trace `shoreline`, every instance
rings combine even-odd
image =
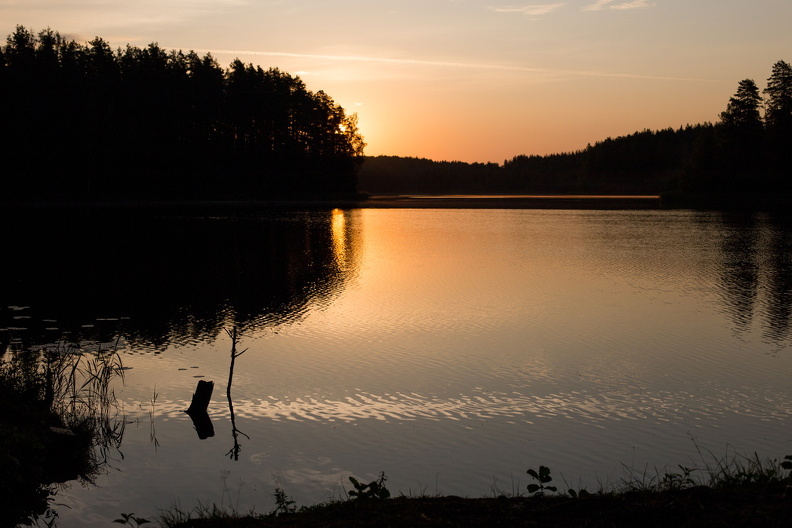
[[[361,204],[362,208],[420,208],[481,209],[661,209],[661,197],[657,195],[566,195],[557,194],[553,195],[373,195]]]
[[[785,212],[792,199],[792,194],[721,194],[711,195],[668,193],[662,195],[586,194],[465,195],[461,194],[425,195],[416,194],[368,195],[363,193],[356,195],[341,195],[325,197],[285,197],[268,200],[149,200],[87,201],[52,201],[0,202],[0,214],[25,212],[46,213],[68,212],[73,213],[92,213],[119,212],[141,214],[185,214],[198,212],[227,214],[275,211],[317,211],[337,209],[472,209],[627,210],[691,209],[700,210]]]
[[[418,209],[659,209],[662,205],[660,195],[555,195],[374,195],[366,197],[347,197],[312,199],[241,200],[149,201],[140,200],[128,201],[44,202],[8,202],[1,204],[4,212],[55,212],[59,211],[78,212],[108,212],[112,211],[160,213],[164,212],[223,211],[291,210],[356,209],[378,209],[395,208]]]
[[[792,508],[786,480],[735,485],[720,489],[701,485],[661,490],[636,490],[623,493],[595,493],[577,498],[566,495],[466,498],[454,496],[424,497],[400,497],[387,499],[350,500],[310,507],[289,513],[235,516],[223,513],[186,519],[169,524],[166,528],[311,528],[321,526],[340,528],[359,528],[369,526],[387,526],[393,528],[436,527],[478,527],[613,528],[666,528],[670,526],[685,528],[720,528],[728,526],[775,527],[788,526]]]

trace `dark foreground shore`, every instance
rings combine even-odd
[[[385,500],[348,501],[306,509],[300,512],[280,516],[208,519],[195,519],[176,525],[182,528],[291,528],[324,527],[342,528],[379,527],[405,528],[412,527],[464,527],[631,528],[650,528],[779,527],[792,527],[792,492],[785,481],[769,484],[758,484],[718,489],[701,486],[658,492],[635,491],[621,494],[606,494],[574,499],[570,497],[551,496],[540,498],[531,497],[466,499],[455,497],[425,498],[397,498]]]

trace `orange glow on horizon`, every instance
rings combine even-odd
[[[158,42],[165,49],[210,53],[225,68],[236,58],[263,68],[277,68],[300,77],[311,91],[324,91],[348,113],[357,113],[367,155],[393,155],[452,161],[500,163],[519,155],[573,152],[610,137],[716,121],[741,79],[754,78],[762,90],[776,60],[790,61],[788,21],[792,18],[792,2],[765,1],[724,3],[713,0],[673,3],[623,0],[570,2],[522,7],[490,6],[475,2],[416,3],[389,6],[362,2],[346,6],[313,0],[294,2],[208,2],[193,0],[170,4],[144,0],[133,5],[115,2],[99,10],[92,2],[77,5],[28,0],[3,8],[7,34],[14,30],[13,24],[22,24],[36,31],[49,27],[83,44],[98,35],[115,49]]]

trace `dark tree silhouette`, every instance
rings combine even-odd
[[[752,79],[741,80],[735,94],[730,98],[726,110],[719,115],[722,126],[719,130],[719,155],[717,167],[722,177],[718,187],[721,192],[742,192],[752,188],[756,190],[764,190],[766,184],[764,180],[763,147],[764,128],[760,112],[762,100],[758,87]]]
[[[360,189],[367,192],[386,194],[409,194],[414,193],[437,194],[535,194],[550,193],[617,194],[654,194],[677,188],[694,152],[699,144],[706,145],[705,139],[713,136],[714,125],[704,124],[657,131],[646,130],[622,137],[610,138],[575,152],[546,155],[520,155],[504,162],[502,166],[492,163],[439,162],[426,159],[386,156],[368,157],[360,170]]]
[[[388,156],[367,157],[360,171],[359,184],[362,191],[378,194],[474,194],[492,192],[511,192],[511,187],[504,179],[504,173],[499,165],[492,163],[487,164],[440,161],[419,158]]]
[[[735,94],[730,98],[725,111],[720,114],[720,121],[713,130],[713,134],[701,136],[687,166],[680,190],[695,194],[693,202],[707,202],[712,205],[728,203],[733,205],[748,204],[784,206],[784,197],[792,191],[792,184],[788,176],[792,158],[792,69],[785,61],[778,61],[773,67],[773,72],[764,91],[767,100],[763,100],[759,89],[752,79],[741,80]],[[760,113],[765,107],[764,120]]]
[[[774,189],[792,193],[792,183],[789,178],[790,168],[792,164],[792,66],[784,61],[778,61],[773,66],[771,76],[764,91],[766,98],[766,107],[765,122],[766,122],[771,183]]]
[[[670,200],[676,198],[711,205],[730,203],[725,205],[783,205],[784,193],[792,192],[792,180],[788,176],[792,160],[792,70],[786,62],[778,61],[764,93],[768,96],[766,123],[761,114],[763,103],[761,92],[753,80],[743,79],[716,124],[706,123],[655,131],[647,130],[598,142],[579,151],[539,156],[520,155],[505,161],[502,166],[381,156],[367,159],[360,173],[361,190],[376,193],[404,194],[415,193],[504,193],[663,194]]]
[[[20,25],[0,49],[0,117],[4,125],[0,135],[0,150],[4,163],[1,176],[4,200],[120,200],[263,199],[285,197],[311,197],[355,193],[357,171],[365,145],[359,133],[355,115],[350,116],[324,92],[311,92],[300,79],[277,69],[266,70],[235,60],[226,71],[211,57],[160,48],[155,42],[143,48],[128,45],[115,51],[99,37],[83,45],[67,40],[50,28],[36,34]]]
[[[507,178],[521,192],[549,192],[613,194],[655,194],[678,187],[680,178],[698,142],[711,133],[712,124],[688,125],[675,130],[670,128],[657,131],[646,130],[625,136],[605,139],[576,152],[543,156],[518,156],[504,163]]]
[[[767,86],[764,91],[767,99],[766,104],[766,122],[770,128],[783,127],[789,128],[792,124],[792,66],[784,61],[778,61],[773,65],[771,77],[768,80]]]
[[[759,112],[762,102],[762,98],[755,82],[750,79],[746,79],[739,82],[737,93],[730,99],[726,110],[720,114],[721,122],[728,127],[749,129],[753,131],[762,129],[762,119]]]

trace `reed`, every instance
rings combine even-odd
[[[4,434],[0,435],[0,472],[5,476],[0,481],[0,495],[10,499],[11,511],[3,511],[4,517],[21,523],[37,517],[48,524],[58,515],[50,505],[61,483],[77,480],[90,483],[120,448],[126,422],[112,388],[112,381],[123,378],[124,370],[116,344],[109,346],[60,342],[52,345],[23,350],[7,350],[0,357],[0,423]]]

